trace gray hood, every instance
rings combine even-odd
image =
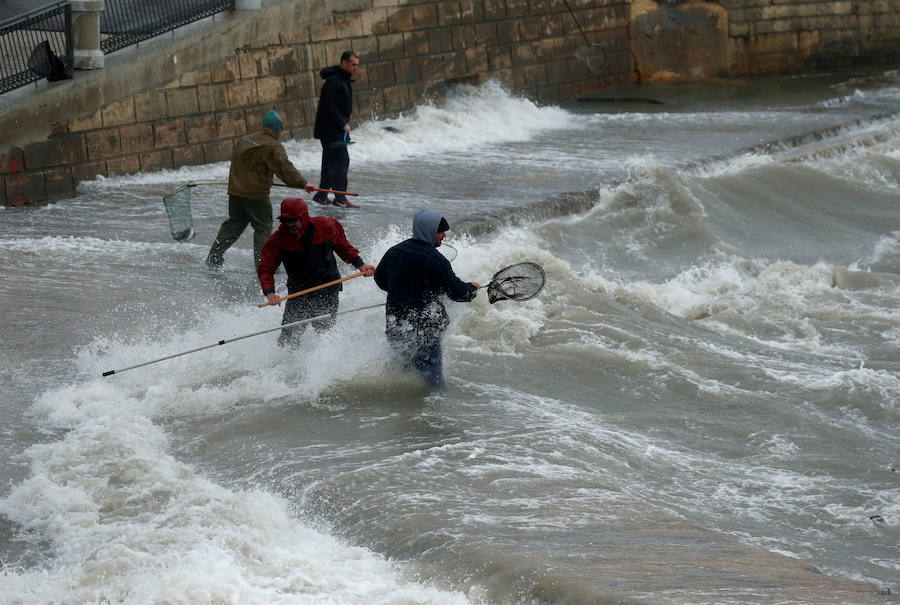
[[[434,247],[436,235],[442,218],[440,213],[430,210],[421,210],[414,215],[413,222],[413,238],[430,244]]]

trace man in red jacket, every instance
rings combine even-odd
[[[367,277],[373,276],[375,267],[364,263],[357,249],[350,244],[340,223],[332,217],[320,216],[310,217],[306,203],[300,198],[287,198],[282,201],[279,219],[281,225],[268,239],[262,249],[258,270],[258,276],[263,292],[270,304],[280,305],[279,297],[275,293],[274,272],[283,262],[287,276],[287,286],[289,295],[340,278],[334,255],[357,268]],[[332,286],[290,299],[286,303],[282,325],[326,314],[331,316],[311,322],[316,331],[325,331],[335,324],[342,284]],[[278,345],[289,344],[299,333],[300,325],[282,329]]]

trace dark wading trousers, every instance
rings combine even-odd
[[[262,248],[272,232],[273,222],[272,209],[270,203],[229,195],[229,218],[222,224],[209,252],[206,263],[211,266],[221,266],[224,261],[224,252],[238,240],[248,224],[252,224],[254,243],[254,267],[258,266]]]
[[[416,349],[413,364],[429,386],[436,387],[441,387],[445,386],[445,382],[442,369],[442,348],[440,338],[429,343],[421,345]]]
[[[415,368],[429,386],[436,387],[441,387],[445,386],[442,363],[442,348],[440,331],[429,336],[417,335],[412,331],[406,330],[394,323],[389,323],[386,332],[387,338],[396,355],[405,369]]]
[[[282,325],[321,315],[330,314],[330,317],[309,322],[318,333],[329,329],[335,325],[339,302],[340,286],[334,286],[290,299],[285,302],[285,309],[282,321]],[[302,324],[282,329],[278,341],[279,346],[295,346],[307,324]],[[294,292],[302,290],[304,288],[297,288]],[[289,294],[292,293],[289,287]]]
[[[321,164],[319,188],[324,189],[331,189],[339,191],[346,191],[348,182],[349,158],[348,150],[346,145],[331,146],[332,141],[319,140],[322,146],[322,160]],[[325,193],[319,192],[313,197],[314,201],[321,203],[329,203]],[[346,196],[340,195],[335,195],[334,203],[340,203],[346,200]]]

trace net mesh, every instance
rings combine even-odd
[[[192,238],[194,234],[192,216],[190,202],[191,193],[190,192],[192,185],[188,184],[180,187],[171,193],[163,197],[165,207],[170,226],[170,230],[173,238],[178,241],[186,241]]]
[[[575,52],[575,56],[585,62],[592,74],[599,74],[605,72],[607,65],[607,54],[605,50],[600,44],[594,43],[587,47],[580,47]]]
[[[492,304],[500,300],[511,300],[522,301],[530,299],[538,295],[544,287],[546,277],[543,268],[537,264],[530,261],[509,266],[497,272],[492,278],[488,286],[488,300]]]
[[[447,260],[451,262],[456,259],[458,253],[456,249],[452,246],[448,244],[442,243],[437,249]]]

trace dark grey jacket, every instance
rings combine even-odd
[[[344,126],[349,123],[352,111],[352,95],[351,74],[347,72],[338,65],[335,65],[321,69],[320,75],[325,81],[322,87],[317,109],[314,127],[314,138],[326,141],[338,141],[343,138]]]

